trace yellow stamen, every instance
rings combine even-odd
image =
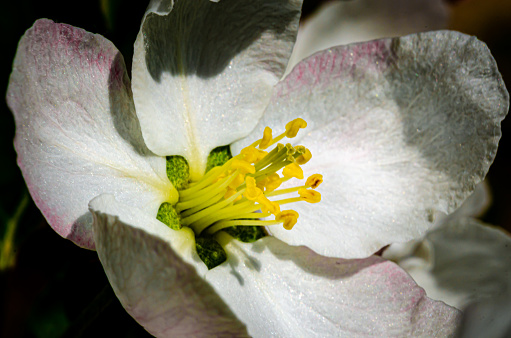
[[[306,164],[312,157],[312,155],[309,149],[305,148],[305,152],[303,154],[296,158],[296,163],[300,165]]]
[[[265,187],[266,183],[267,185],[268,179],[267,177],[261,180],[257,181],[256,186],[263,191],[264,191]]]
[[[244,174],[238,174],[234,180],[228,185],[229,188],[234,189],[234,190],[244,182],[245,176]]]
[[[233,159],[232,162],[231,167],[234,169],[239,169],[241,173],[245,174],[249,173],[254,174],[255,172],[255,167],[253,166],[249,163],[243,160]]]
[[[303,179],[303,171],[300,167],[300,166],[295,163],[291,163],[284,168],[282,172],[283,176],[287,178],[293,178]]]
[[[263,194],[262,190],[257,187],[255,179],[253,177],[247,176],[245,180],[246,184],[246,188],[245,193],[242,195],[249,200],[254,201],[260,196]]]
[[[266,126],[263,132],[263,137],[260,142],[259,145],[259,149],[266,149],[270,144],[272,140],[272,129]]]
[[[227,172],[223,173],[219,175],[211,182],[212,184],[217,182],[226,177],[226,173],[228,174],[229,172],[228,170]]]
[[[237,190],[233,189],[229,187],[223,197],[225,199],[229,199],[229,198],[237,193]],[[242,197],[238,195],[234,201],[235,202],[242,199]]]
[[[320,193],[316,191],[303,188],[299,190],[298,191],[301,199],[309,203],[317,203],[321,201],[321,195]]]
[[[274,173],[266,178],[266,180],[265,187],[267,192],[271,192],[278,188],[282,183],[282,181],[277,173]]]
[[[297,212],[293,210],[285,210],[278,214],[277,213],[275,220],[279,222],[283,222],[283,227],[287,230],[291,230],[297,222],[297,220],[299,216]]]
[[[286,137],[290,138],[294,138],[297,134],[299,130],[299,129],[304,128],[308,125],[307,124],[303,119],[299,118],[296,119],[291,121],[287,123],[285,127],[286,131]]]
[[[204,176],[200,181],[194,184],[190,188],[179,191],[180,200],[192,195],[211,184],[212,181],[215,180],[216,176],[224,172],[229,169],[233,161],[233,158],[225,163],[222,167],[216,167],[212,169],[207,173]]]
[[[243,156],[243,160],[244,160],[250,163],[256,163],[258,162],[268,154],[267,152],[258,149],[253,146],[249,146],[244,148],[243,148],[239,154]]]
[[[179,192],[180,196],[179,201],[175,206],[176,211],[180,214],[180,221],[183,226],[190,227],[198,237],[202,232],[211,235],[226,227],[243,225],[252,226],[267,226],[277,224],[283,224],[284,228],[290,230],[297,223],[298,213],[292,210],[280,210],[283,204],[305,201],[311,203],[318,203],[321,199],[321,195],[312,189],[316,188],[323,182],[323,177],[318,174],[311,175],[303,185],[279,189],[282,183],[293,178],[304,179],[303,171],[300,166],[310,160],[312,156],[309,150],[303,146],[293,146],[289,143],[285,144],[278,143],[283,137],[295,137],[300,128],[304,128],[307,124],[303,119],[295,119],[286,125],[286,131],[276,137],[272,137],[272,131],[269,127],[265,128],[262,139],[241,150],[240,154],[234,157],[221,166],[213,168],[206,173],[201,180],[191,183],[190,187]],[[294,193],[295,197],[279,200],[269,200],[268,197],[287,194]],[[276,144],[270,152],[260,150]],[[260,220],[272,216],[273,220]],[[281,169],[282,175],[277,174]]]
[[[260,204],[261,204],[261,208],[262,212],[269,212],[275,215],[279,213],[280,213],[280,208],[278,204],[269,200],[266,196],[262,195],[261,195],[257,197],[256,201]]]
[[[312,188],[312,189],[316,189],[323,181],[323,176],[320,174],[314,174],[310,176],[307,178],[305,185]]]

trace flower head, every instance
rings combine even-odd
[[[302,61],[281,81],[294,42],[302,1],[296,0],[219,1],[151,1],[137,36],[131,81],[118,51],[107,39],[70,26],[39,19],[21,39],[9,84],[8,103],[15,116],[17,159],[34,200],[56,232],[81,246],[96,249],[114,290],[127,311],[153,335],[166,336],[202,334],[221,335],[334,335],[345,334],[452,334],[458,311],[427,299],[422,292],[399,267],[371,254],[387,244],[417,237],[431,225],[435,211],[453,211],[484,175],[494,157],[500,133],[500,122],[507,112],[508,96],[492,57],[484,44],[463,34],[444,31],[331,48]],[[249,243],[233,238],[226,229],[236,225],[269,225],[261,222],[279,223],[265,228],[263,238]],[[297,201],[290,210],[279,210],[286,200],[277,200],[282,193],[298,193]],[[289,186],[286,180],[308,178],[303,186]],[[291,143],[278,144],[283,137],[293,137]],[[322,181],[321,196],[313,189]]]

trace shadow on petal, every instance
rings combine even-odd
[[[385,260],[377,256],[372,256],[365,259],[348,259],[332,258],[319,255],[308,248],[304,246],[288,246],[287,250],[282,250],[282,245],[276,245],[272,242],[268,244],[268,248],[278,260],[290,260],[297,266],[304,271],[310,274],[334,280],[348,278],[356,274],[369,267],[386,262]]]
[[[223,0],[218,3],[213,3],[209,1],[193,2],[189,1],[178,1],[168,16],[162,16],[152,13],[148,14],[142,27],[146,45],[146,62],[148,70],[155,81],[159,82],[162,72],[168,72],[175,75],[180,74],[194,74],[203,78],[213,77],[221,73],[235,56],[247,48],[269,29],[278,34],[283,33],[295,17],[297,13],[288,9],[296,6],[291,4],[292,0],[271,0],[262,5],[255,3],[250,6],[240,0]],[[269,62],[267,67],[273,67]],[[165,36],[162,32],[168,32]]]
[[[75,220],[71,227],[70,233],[65,237],[75,243],[80,243],[84,245],[80,247],[92,250],[95,250],[95,245],[94,240],[92,234],[92,224],[93,220],[91,212],[86,212]]]
[[[126,68],[122,54],[118,52],[112,62],[108,81],[108,85],[110,105],[110,111],[115,129],[122,138],[129,143],[137,153],[143,156],[150,156],[154,155],[147,147],[143,138],[140,124],[134,107],[133,96],[131,88],[131,82],[127,73]]]

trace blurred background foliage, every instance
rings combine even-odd
[[[12,142],[15,129],[12,115],[3,99],[0,105],[0,187],[0,237],[1,241],[0,276],[0,337],[66,337],[89,336],[142,337],[149,336],[124,310],[113,294],[95,252],[80,249],[70,242],[61,238],[50,228],[30,198],[18,167]],[[133,45],[147,1],[95,0],[78,3],[60,0],[56,1],[20,0],[13,2],[4,0],[0,5],[0,24],[3,43],[0,68],[0,92],[5,94],[18,40],[37,18],[48,18],[58,22],[67,23],[104,36],[114,43],[124,56],[128,70],[130,70]],[[511,1],[493,0],[467,0],[463,1],[449,1],[452,11],[449,28],[477,36],[488,44],[496,59],[509,89],[511,84],[511,46],[508,41],[511,21]],[[509,153],[511,149],[511,120],[503,122],[503,135],[497,157],[487,176],[493,193],[493,204],[484,217],[486,222],[511,230],[511,186]],[[304,0],[304,17],[310,14],[323,0]]]

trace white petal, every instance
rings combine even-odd
[[[441,213],[437,213],[435,223],[430,231],[442,226],[446,223],[452,221],[466,217],[475,217],[481,215],[489,206],[491,202],[491,195],[489,191],[489,187],[486,180],[476,185],[474,192],[473,192],[463,203],[456,211],[448,215]],[[410,257],[417,253],[417,251],[424,247],[425,242],[422,242],[427,233],[423,237],[404,243],[393,243],[383,251],[382,256],[386,259],[391,260],[395,262],[399,262],[406,258]]]
[[[88,210],[88,202],[94,197],[105,192],[112,193],[121,201],[155,214],[162,202],[171,199],[172,187],[166,176],[165,159],[156,156],[145,147],[134,109],[129,82],[122,56],[112,43],[102,37],[68,25],[54,23],[49,20],[39,20],[25,34],[19,44],[6,98],[16,120],[15,148],[18,154],[18,162],[33,199],[55,231],[83,247],[94,248],[91,229],[92,217]]]
[[[465,200],[461,206],[452,213],[447,215],[443,213],[436,214],[436,218],[435,227],[440,226],[445,223],[455,219],[460,219],[466,217],[476,217],[482,215],[487,210],[491,203],[491,194],[489,186],[486,179],[480,183],[476,185],[474,192]]]
[[[219,336],[246,335],[246,330],[215,292],[198,274],[204,274],[205,266],[196,255],[194,236],[189,227],[179,231],[171,230],[159,221],[137,209],[119,203],[110,195],[103,195],[90,202],[91,210],[94,215],[94,237],[98,254],[113,289],[126,311],[152,334],[158,337],[197,336]]]
[[[427,234],[425,242],[430,249],[430,256],[423,259],[424,263],[417,264],[419,258],[413,257],[398,263],[409,272],[419,285],[425,289],[429,297],[443,301],[458,308],[463,308],[472,302],[501,297],[511,291],[511,239],[508,234],[470,218],[462,218],[453,220]]]
[[[292,207],[300,213],[299,223],[290,232],[278,226],[270,229],[273,234],[288,243],[296,245],[304,244],[323,255],[350,258],[364,257],[393,242],[404,242],[420,236],[433,224],[435,212],[449,213],[458,207],[485,175],[494,158],[500,136],[500,123],[508,111],[509,97],[495,63],[486,46],[475,38],[454,32],[441,31],[334,48],[317,54],[301,63],[277,86],[274,97],[259,124],[249,137],[232,145],[233,154],[260,137],[264,126],[275,128],[278,136],[286,122],[301,116],[310,126],[292,141],[310,148],[313,158],[304,168],[304,174],[322,173],[325,181],[318,189],[322,194],[322,201],[317,204],[298,203]]]
[[[206,278],[229,305],[236,315],[247,325],[249,334],[257,337],[278,336],[282,337],[373,336],[445,336],[453,333],[459,315],[458,311],[439,302],[431,301],[406,273],[396,265],[375,256],[362,260],[346,260],[322,257],[303,247],[291,247],[274,238],[268,237],[251,244],[226,239],[227,235],[223,234],[222,242],[229,242],[225,247],[229,260],[208,272]]]
[[[204,173],[207,156],[214,147],[228,144],[248,134],[257,122],[269,101],[273,87],[283,75],[295,38],[302,0],[251,1],[225,0],[218,3],[206,1],[177,1],[169,15],[163,16],[153,13],[147,13],[136,42],[133,69],[133,89],[137,113],[140,119],[144,138],[149,148],[159,155],[184,155],[191,166],[191,176],[196,178]]]
[[[288,71],[301,60],[319,51],[335,46],[389,37],[403,36],[414,33],[447,28],[448,8],[444,0],[358,0],[356,1],[334,1],[325,3],[300,27],[297,38],[288,67]]]

